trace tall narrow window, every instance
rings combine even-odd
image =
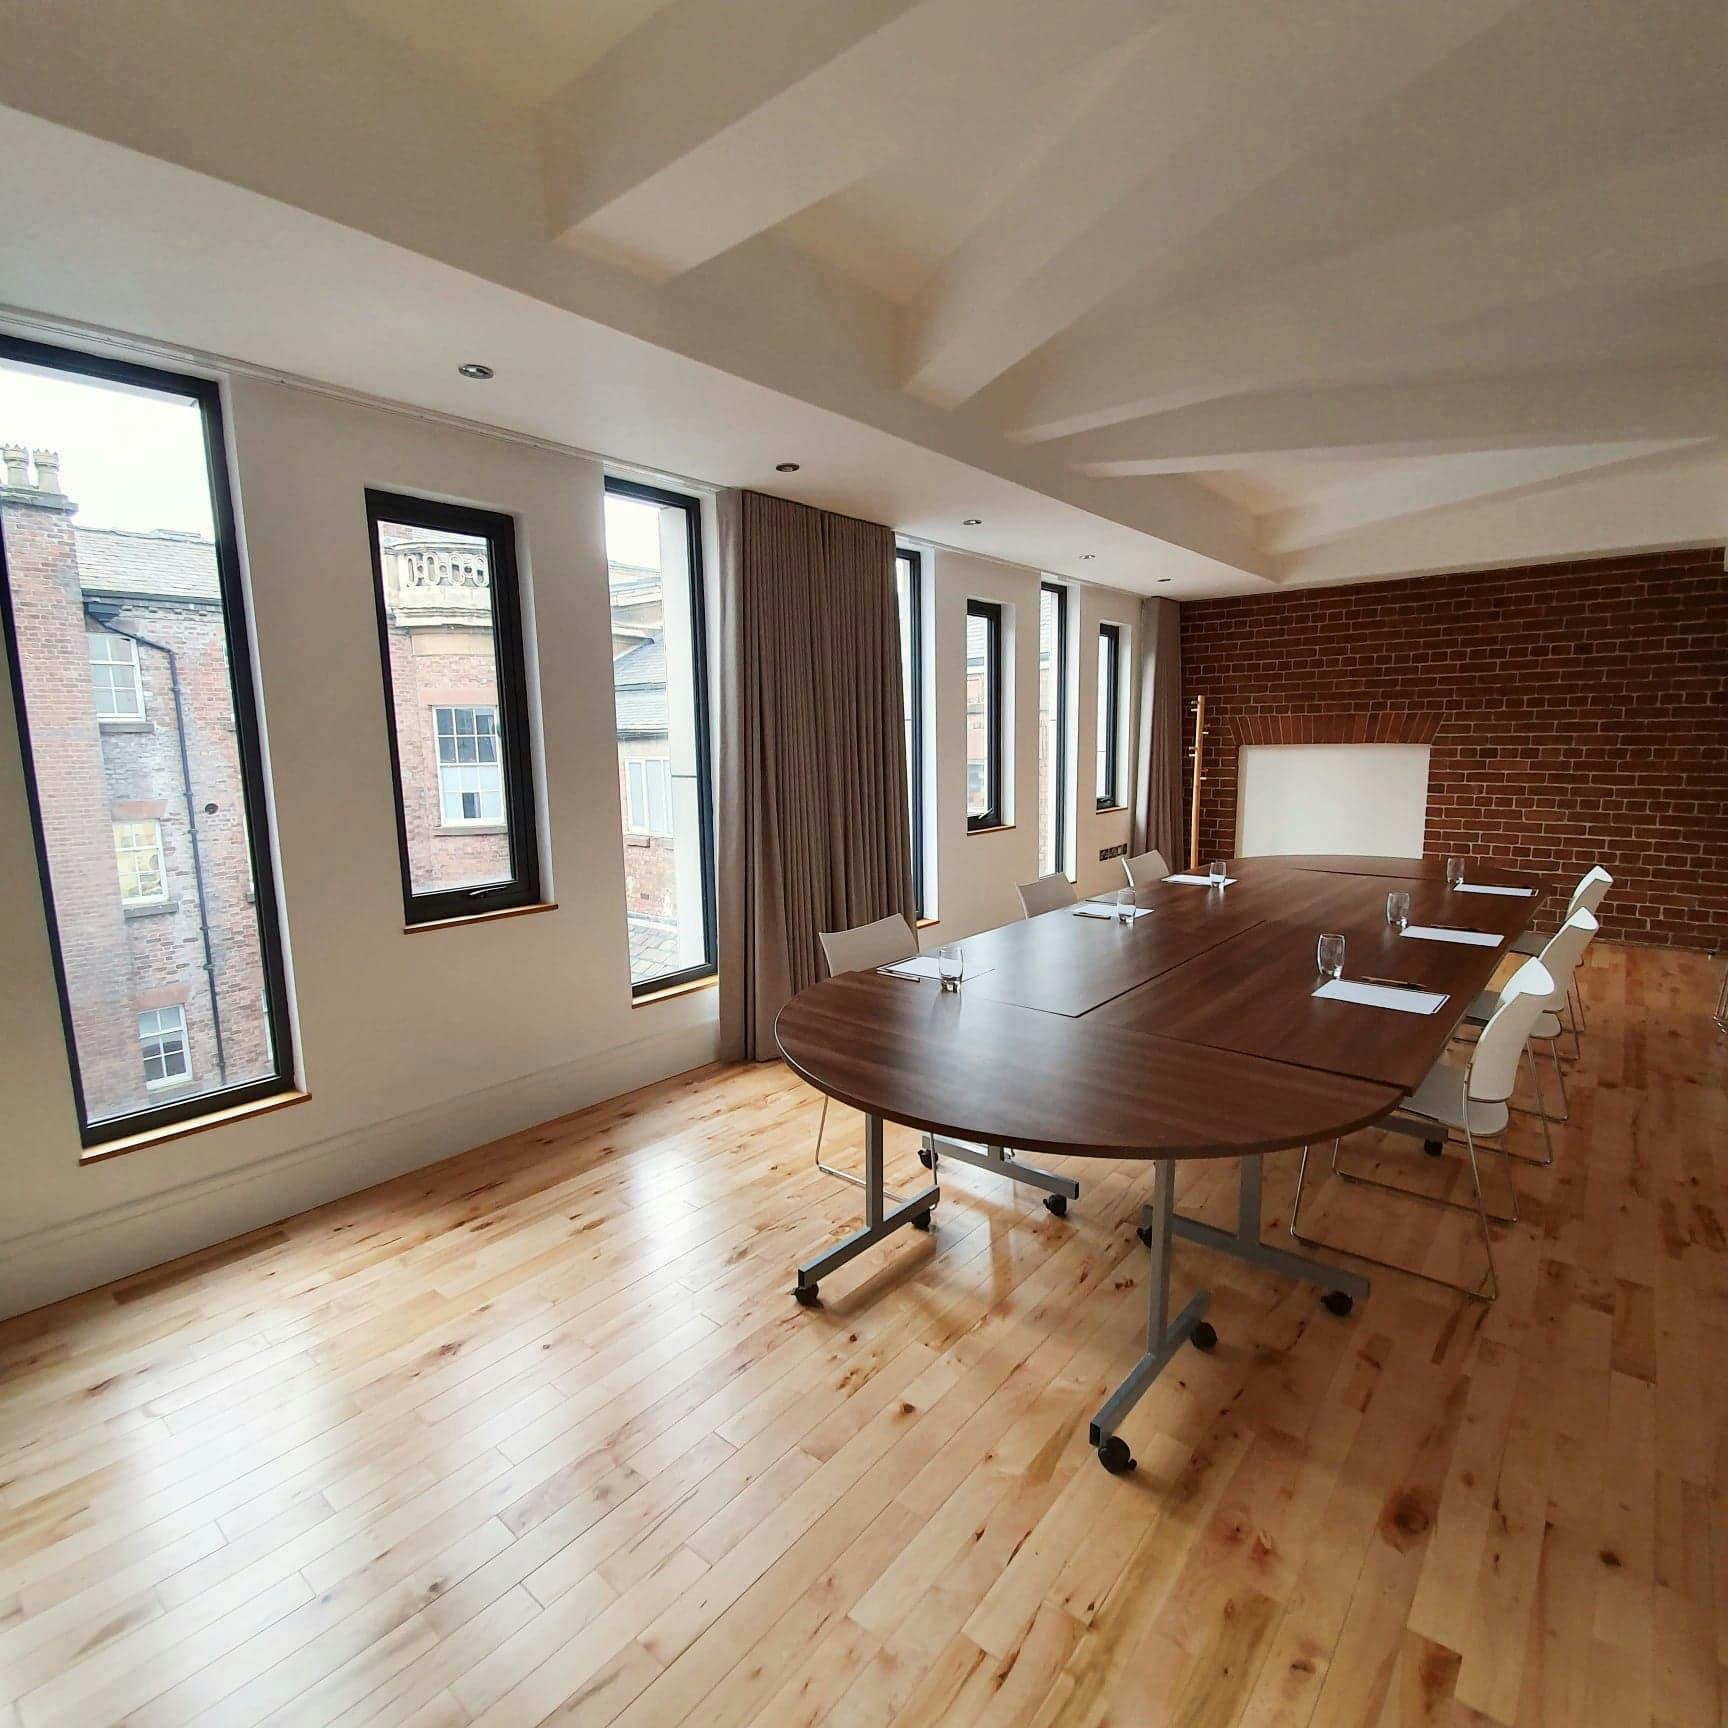
[[[536,904],[540,887],[527,680],[513,522],[507,515],[371,490],[366,495],[396,804],[405,921],[409,926]]]
[[[1116,807],[1121,803],[1119,748],[1121,701],[1120,665],[1121,661],[1121,625],[1107,623],[1100,626],[1098,646],[1097,715],[1097,773],[1096,802],[1099,809]]]
[[[618,769],[632,989],[637,995],[711,975],[715,967],[712,814],[699,502],[693,497],[609,477],[605,501]]]
[[[0,500],[0,595],[44,898],[82,1142],[90,1147],[268,1097],[292,1085],[287,996],[238,553],[226,471],[219,387],[213,382],[0,337],[0,428],[30,444],[5,448]]]
[[[896,580],[903,690],[903,712],[907,768],[914,903],[918,916],[925,916],[924,773],[921,554],[900,548],[896,554]]]
[[[969,830],[993,828],[1003,825],[1002,609],[999,604],[969,599],[966,618],[966,811]]]
[[[1039,820],[1040,874],[1052,874],[1065,868],[1067,697],[1067,636],[1068,590],[1059,584],[1044,583],[1040,592],[1039,668]]]

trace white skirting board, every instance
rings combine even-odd
[[[562,1115],[716,1060],[717,1029],[708,1021],[592,1053],[570,1064],[512,1080],[267,1158],[252,1165],[23,1235],[0,1239],[0,1317],[12,1316],[206,1248]]]

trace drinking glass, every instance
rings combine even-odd
[[[1345,952],[1345,937],[1341,934],[1322,934],[1318,939],[1316,955],[1318,970],[1329,978],[1337,979],[1342,974]]]
[[[1208,872],[1210,885],[1215,888],[1222,888],[1226,880],[1226,863],[1220,859],[1210,863]]]
[[[1386,903],[1386,922],[1400,932],[1408,926],[1410,909],[1410,894],[1406,891],[1395,891],[1388,893]]]
[[[1118,922],[1130,924],[1134,921],[1136,908],[1135,891],[1131,888],[1124,888],[1116,892],[1116,914]]]
[[[957,943],[939,947],[937,956],[940,987],[944,992],[956,992],[963,979],[965,968],[963,947]]]
[[[1448,856],[1445,861],[1446,878],[1449,888],[1456,889],[1465,881],[1465,860],[1458,856]]]

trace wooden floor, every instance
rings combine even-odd
[[[1553,1169],[1519,1168],[1523,1221],[1498,1233],[1504,1299],[1490,1309],[1389,1274],[1347,1320],[1326,1315],[1311,1292],[1178,1243],[1177,1284],[1213,1283],[1218,1351],[1184,1354],[1127,1423],[1139,1473],[1109,1478],[1086,1445],[1085,1419],[1140,1349],[1146,1257],[1132,1234],[1147,1167],[1072,1163],[1085,1189],[1065,1222],[981,1172],[947,1170],[934,1238],[908,1233],[823,1285],[825,1306],[805,1312],[787,1294],[795,1259],[851,1220],[858,1195],[811,1169],[818,1100],[781,1068],[700,1071],[0,1328],[0,1722],[23,1724],[600,1724],[990,1724],[1667,1724],[1719,1722],[1728,1645],[1728,1247],[1728,1043],[1709,1024],[1717,970],[1700,957],[1597,946],[1586,979],[1591,1029]],[[1329,1181],[1313,1192],[1325,1229],[1435,1267],[1468,1260],[1466,1220]],[[1234,1170],[1223,1164],[1183,1172],[1184,1204],[1226,1216]],[[1269,1161],[1266,1232],[1282,1231],[1295,1177],[1293,1155]],[[858,1118],[836,1109],[830,1151],[857,1156]],[[911,1135],[894,1130],[890,1174],[912,1182]],[[1440,1172],[1409,1151],[1386,1157],[1417,1182]]]

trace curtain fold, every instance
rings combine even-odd
[[[819,933],[914,910],[893,539],[889,529],[757,493],[732,490],[719,499],[719,718],[717,760],[718,930],[721,1054],[726,1061],[774,1057],[773,1021],[784,1002],[820,977]]]
[[[1166,598],[1145,598],[1140,606],[1141,680],[1133,820],[1133,850],[1136,854],[1155,848],[1178,870],[1188,863],[1182,828],[1183,802],[1183,741],[1179,603]]]

